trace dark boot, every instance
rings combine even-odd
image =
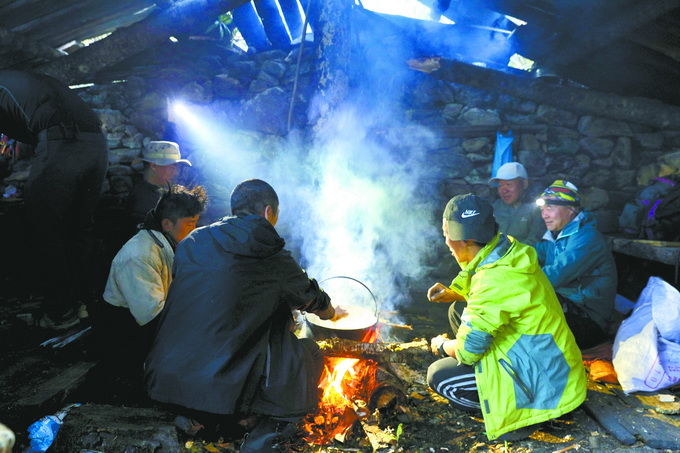
[[[287,449],[285,444],[293,438],[297,431],[297,426],[295,423],[279,421],[273,419],[269,417],[262,417],[251,431],[247,434],[243,443],[240,449],[240,453],[248,453],[285,452]]]

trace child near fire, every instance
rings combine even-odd
[[[579,351],[551,284],[538,265],[536,250],[498,231],[491,205],[483,199],[471,194],[456,196],[449,201],[444,211],[442,228],[446,244],[462,269],[448,288],[439,282],[428,290],[428,298],[435,302],[467,302],[461,316],[457,316],[453,303],[449,315],[455,340],[441,335],[433,338],[431,344],[432,352],[443,357],[428,367],[427,380],[432,389],[449,400],[454,407],[469,411],[481,411],[488,439],[518,440],[532,434],[531,426],[572,411],[584,401],[586,394],[586,378]]]

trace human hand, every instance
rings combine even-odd
[[[439,349],[442,344],[446,341],[448,341],[448,337],[446,334],[442,334],[432,338],[431,341],[430,345],[432,354],[436,356],[440,356],[440,351]]]
[[[333,317],[329,320],[335,322],[340,320],[349,316],[349,311],[341,306],[339,305],[334,307],[335,311]]]
[[[441,283],[438,282],[429,288],[427,295],[429,301],[434,302],[452,302],[460,299],[460,297],[453,291]]]

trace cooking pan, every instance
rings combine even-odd
[[[307,313],[305,317],[315,339],[321,339],[335,337],[360,341],[377,328],[378,322],[378,300],[367,285],[355,278],[347,276],[334,276],[319,282],[322,284],[334,280],[333,284],[329,284],[327,292],[331,298],[333,305],[340,306],[348,312],[348,316],[336,322],[321,319],[313,313]]]

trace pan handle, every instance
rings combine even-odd
[[[329,280],[336,279],[348,279],[356,282],[363,286],[367,290],[371,296],[373,300],[375,307],[375,315],[377,320],[379,311],[378,301],[376,297],[369,287],[361,281],[356,278],[342,275],[337,275],[339,276],[334,276],[326,278],[318,283],[321,284]]]

